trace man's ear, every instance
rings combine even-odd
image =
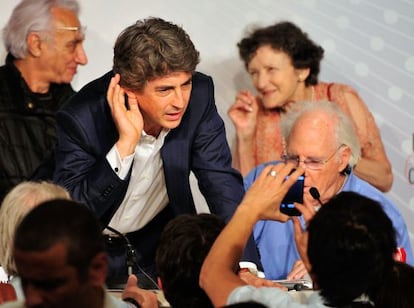
[[[346,146],[344,146],[343,149],[340,150],[340,163],[338,172],[342,172],[348,166],[351,156],[351,151],[350,147]]]
[[[124,88],[124,90],[126,94],[128,97],[128,98],[135,99],[136,99],[136,94],[132,91]]]
[[[103,286],[106,280],[107,275],[108,271],[108,260],[107,256],[105,252],[101,252],[94,256],[90,264],[88,272],[88,278],[91,285],[98,286],[100,287]]]
[[[39,35],[39,34],[34,32],[30,32],[26,40],[28,48],[28,53],[33,57],[40,57],[41,53],[41,50],[42,40]]]

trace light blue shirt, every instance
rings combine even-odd
[[[267,279],[285,279],[288,274],[291,270],[294,262],[300,258],[296,248],[292,220],[285,223],[267,220],[257,222],[254,228],[254,238],[259,251],[262,265]],[[381,204],[385,212],[391,220],[396,232],[397,240],[397,246],[405,248],[407,259],[407,263],[414,266],[414,259],[407,228],[403,218],[396,206],[381,192],[368,183],[360,179],[352,173],[347,178],[341,191],[352,191],[360,194],[377,201]],[[245,177],[244,182],[246,191],[269,162],[255,168]],[[300,218],[304,227],[304,221],[302,216]],[[274,160],[273,164],[279,163]]]
[[[237,303],[253,301],[264,305],[269,308],[289,308],[312,307],[316,308],[321,307],[328,307],[323,304],[323,302],[318,292],[314,292],[309,298],[307,303],[300,303],[294,300],[288,293],[277,288],[263,287],[258,288],[248,285],[237,288],[233,290],[228,298],[227,303],[228,305]]]

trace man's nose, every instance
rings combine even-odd
[[[297,164],[298,168],[299,166],[305,170],[305,172],[306,174],[307,166],[305,162],[305,160],[299,160]]]
[[[173,102],[173,106],[177,108],[184,108],[186,104],[188,99],[184,92],[180,89],[180,90],[175,91],[174,101]]]
[[[76,55],[75,60],[77,64],[83,65],[87,64],[88,61],[86,53],[84,49],[83,44],[79,44],[77,47],[76,51]]]

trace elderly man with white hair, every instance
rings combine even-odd
[[[352,170],[357,163],[360,156],[360,147],[358,139],[348,116],[336,105],[330,102],[305,102],[295,105],[294,110],[287,112],[282,120],[281,125],[282,134],[285,142],[284,162],[291,162],[304,168],[304,182],[303,205],[307,207],[311,215],[321,206],[341,191],[352,191],[379,202],[391,220],[396,231],[398,247],[405,252],[407,263],[414,265],[414,259],[405,222],[396,206],[381,192],[365,181],[357,177]],[[260,255],[265,274],[267,279],[297,279],[303,277],[306,273],[294,243],[293,225],[291,221],[284,223],[273,221],[262,220],[255,225],[254,236]],[[258,166],[245,177],[245,188],[248,189],[267,164],[277,164],[277,162],[270,162]],[[301,220],[304,226],[306,217],[301,216]]]

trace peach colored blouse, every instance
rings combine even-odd
[[[343,110],[347,114],[351,117],[353,124],[359,138],[361,146],[361,156],[370,159],[375,159],[383,156],[383,145],[381,139],[379,130],[371,113],[356,91],[349,86],[335,83],[325,83],[321,82],[314,86],[316,101],[322,101],[329,100],[339,105]],[[283,142],[279,126],[280,114],[278,111],[271,111],[261,108],[258,113],[258,117],[255,137],[255,165],[274,160],[279,160],[284,151]]]

